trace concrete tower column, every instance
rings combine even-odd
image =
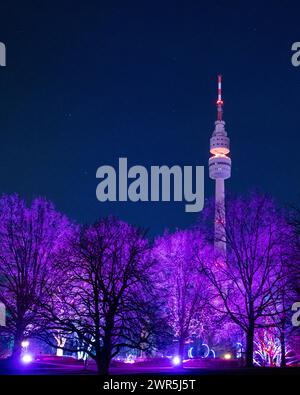
[[[225,129],[225,123],[223,119],[223,104],[221,86],[221,77],[219,74],[218,79],[218,98],[216,103],[217,105],[217,121],[215,121],[215,127],[210,142],[210,152],[212,155],[209,159],[209,175],[211,179],[215,180],[215,249],[218,254],[226,255],[226,244],[225,221],[226,216],[225,213],[225,180],[231,177],[231,159],[228,155],[230,151],[230,142]]]
[[[225,222],[225,182],[223,178],[217,178],[215,181],[215,246],[219,252],[226,253],[226,245]]]

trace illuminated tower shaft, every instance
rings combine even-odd
[[[225,215],[225,180],[231,177],[231,159],[227,156],[230,151],[230,142],[225,129],[225,123],[223,120],[223,112],[222,89],[221,85],[222,81],[220,74],[218,77],[218,98],[216,103],[217,107],[217,121],[215,121],[215,127],[210,142],[210,152],[212,155],[209,159],[209,177],[215,180],[215,250],[220,253],[225,255],[226,253]]]

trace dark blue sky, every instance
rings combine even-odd
[[[132,223],[151,228],[152,233],[162,232],[164,228],[185,227],[196,221],[197,214],[185,213],[183,203],[98,203],[95,194],[97,182],[95,175],[98,165],[109,164],[116,166],[119,156],[128,156],[129,165],[206,165],[205,196],[211,197],[214,183],[208,178],[209,139],[215,122],[216,74],[223,73],[224,116],[231,141],[232,177],[225,185],[229,193],[242,193],[257,187],[273,196],[281,202],[295,202],[299,196],[300,98],[300,69],[291,65],[291,44],[300,40],[299,3],[286,1],[253,2],[229,1],[90,1],[67,1],[0,1],[0,40],[7,45],[7,67],[0,68],[0,193],[17,192],[28,199],[42,194],[53,201],[58,208],[79,222],[91,222],[98,217],[113,214]]]

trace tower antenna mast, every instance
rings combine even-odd
[[[224,103],[222,99],[222,77],[219,73],[218,78],[218,98],[216,103],[217,105],[217,117],[218,121],[220,121],[222,120],[223,112],[223,105]]]

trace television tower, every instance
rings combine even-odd
[[[218,98],[216,102],[217,110],[217,119],[215,122],[215,128],[210,139],[210,152],[212,155],[209,159],[209,175],[211,179],[215,180],[215,251],[223,255],[226,255],[226,248],[225,219],[225,180],[231,177],[231,159],[227,156],[230,151],[230,142],[225,129],[225,123],[223,119],[223,110],[222,89],[222,76],[218,74]]]

